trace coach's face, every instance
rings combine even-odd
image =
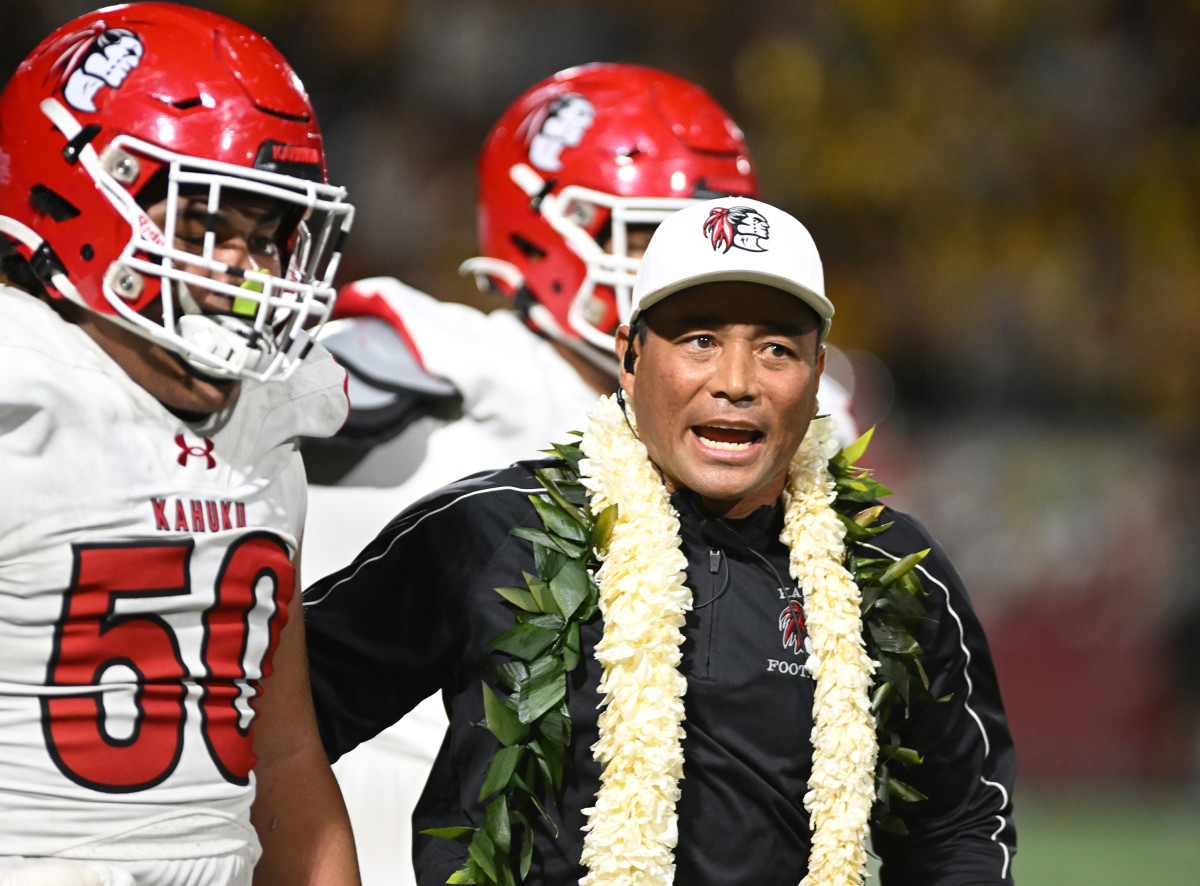
[[[626,349],[634,350],[634,372],[622,370],[620,380],[636,411],[639,435],[670,491],[686,487],[697,493],[710,511],[721,516],[744,517],[763,504],[774,504],[783,490],[790,461],[816,412],[818,381],[824,365],[824,347],[818,344],[819,322],[815,313],[794,296],[757,283],[729,281],[705,284],[670,295],[646,312],[647,334],[644,342],[631,341],[628,327],[622,327],[617,336],[618,358],[623,366]]]

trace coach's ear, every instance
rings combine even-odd
[[[637,355],[628,325],[622,325],[617,330],[615,339],[617,356],[620,366],[619,383],[626,396],[633,398],[634,394],[634,378]]]
[[[826,360],[826,346],[823,344],[818,344],[814,369],[818,382],[824,372]],[[814,398],[813,418],[820,414],[819,399],[819,394],[818,398]]]

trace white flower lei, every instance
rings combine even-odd
[[[865,844],[874,792],[874,774],[878,745],[870,702],[870,683],[875,664],[865,651],[862,634],[861,592],[845,565],[845,529],[830,505],[835,500],[835,484],[827,466],[838,447],[832,437],[831,419],[815,419],[791,464],[784,493],[785,523],[781,539],[789,548],[789,572],[803,589],[806,623],[812,648],[806,665],[816,680],[812,729],[813,762],[805,804],[811,815],[812,843],[808,872],[801,886],[830,886],[862,883],[866,872]]]
[[[602,564],[597,576],[604,631],[594,653],[604,669],[599,689],[604,695],[594,756],[602,766],[601,785],[588,815],[582,862],[588,869],[581,886],[671,886],[675,870],[673,851],[678,839],[676,805],[681,789],[685,679],[678,671],[685,613],[691,608],[691,593],[685,584],[686,559],[680,548],[678,515],[641,442],[634,435],[615,396],[603,397],[590,412],[580,469],[594,515],[615,503],[619,511],[606,548],[597,552]],[[790,573],[803,589],[806,620],[813,649],[807,665],[815,679],[812,775],[804,802],[811,815],[812,850],[804,886],[840,886],[863,883],[877,744],[868,693],[874,664],[863,648],[859,589],[843,563],[845,530],[831,507],[836,491],[826,463],[836,450],[829,419],[815,419],[793,459],[784,495],[785,525],[781,538],[790,548]]]

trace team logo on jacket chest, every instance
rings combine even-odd
[[[780,596],[785,604],[778,617],[778,625],[784,657],[767,659],[767,671],[793,676],[809,674],[806,665],[807,656],[811,651],[805,623],[801,592],[798,588],[786,589],[780,588]],[[797,660],[803,655],[803,659]]]

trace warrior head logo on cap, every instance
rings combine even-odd
[[[593,106],[587,98],[570,92],[555,99],[545,110],[545,115],[530,142],[529,158],[532,165],[541,170],[551,172],[558,171],[562,166],[560,156],[564,147],[577,147],[593,122],[595,114]],[[537,125],[532,119],[530,124]]]
[[[68,104],[78,111],[96,112],[95,97],[102,87],[118,88],[140,63],[144,53],[144,48],[140,39],[134,32],[124,28],[104,29],[88,43],[91,33],[80,34],[80,40],[67,50],[61,62],[67,77],[62,93]]]
[[[714,250],[728,252],[731,247],[754,252],[766,252],[766,247],[761,243],[769,238],[769,225],[765,217],[756,209],[745,206],[713,208],[703,226],[703,232],[710,240]]]

